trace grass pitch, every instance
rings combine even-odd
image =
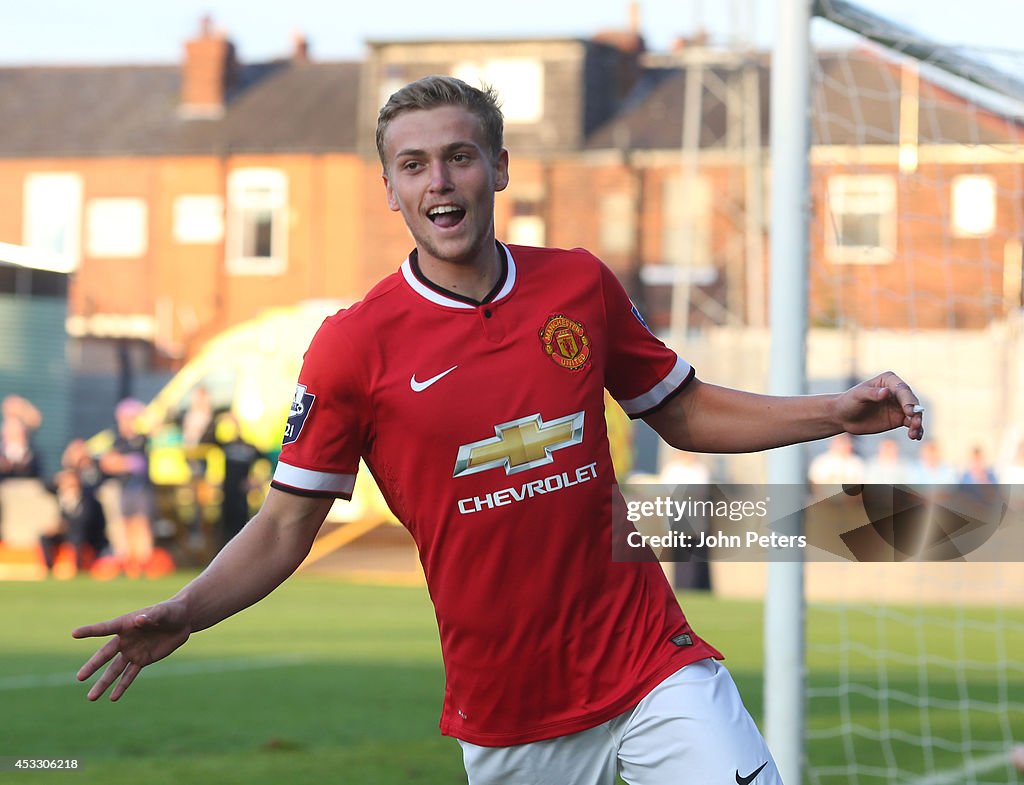
[[[70,639],[70,629],[80,624],[105,619],[170,596],[192,576],[182,574],[155,581],[0,583],[0,758],[78,758],[83,768],[74,772],[0,772],[0,782],[190,785],[197,783],[392,785],[465,783],[458,743],[439,735],[437,724],[443,691],[443,672],[432,608],[424,589],[356,585],[323,578],[296,576],[262,603],[195,637],[172,657],[146,669],[119,703],[86,701],[87,687],[74,681],[74,673],[100,643]],[[695,628],[728,655],[728,664],[754,717],[761,719],[762,611],[759,603],[725,601],[703,595],[684,595],[681,602]],[[843,761],[850,741],[841,736],[816,740],[812,759]],[[809,661],[811,684],[834,681],[839,661],[820,655]],[[830,707],[839,701],[811,703],[810,726],[825,727],[842,719]],[[974,689],[1024,693],[1024,676],[1017,670],[1009,684],[999,683],[993,668],[992,684],[976,683]],[[889,664],[890,679],[911,689],[916,673],[909,662],[905,672]],[[845,660],[847,672],[872,671],[873,663]],[[1010,651],[1024,651],[1024,640],[1009,640]],[[877,622],[865,620],[863,633],[869,637]],[[908,712],[907,723],[916,723],[919,712]],[[994,734],[1005,719],[992,718]],[[889,717],[899,730],[900,712]],[[974,682],[984,681],[984,674],[972,672]],[[972,731],[985,734],[984,721]]]

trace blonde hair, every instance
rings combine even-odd
[[[392,94],[379,113],[376,131],[376,146],[383,168],[387,169],[384,145],[384,138],[389,124],[398,116],[409,111],[424,110],[447,106],[459,106],[476,115],[480,122],[486,145],[493,157],[497,158],[503,148],[503,117],[496,92],[492,87],[476,88],[459,79],[448,76],[433,75],[416,80]]]

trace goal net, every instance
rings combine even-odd
[[[1024,435],[1024,341],[1022,337],[1022,240],[1024,236],[1024,81],[1024,53],[975,50],[938,45],[843,0],[819,0],[812,25],[811,253],[808,376],[820,389],[836,389],[891,366],[912,383],[926,407],[927,433],[923,446],[885,437],[857,438],[855,452],[866,482],[962,484],[971,480],[1005,482],[1016,526],[1024,515],[1022,470]],[[1024,780],[1009,756],[1024,735],[1024,553],[1005,553],[979,561],[917,563],[808,563],[805,574],[807,662],[805,781],[818,785],[1016,783]],[[833,44],[839,27],[852,39],[840,48]],[[810,459],[827,446],[815,444]]]

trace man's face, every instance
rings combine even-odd
[[[441,261],[468,265],[494,252],[494,194],[508,185],[508,154],[503,149],[495,161],[486,145],[478,117],[457,105],[426,110],[408,111],[395,118],[388,127],[384,140],[386,164],[384,178],[389,209],[400,211],[415,241],[422,260],[425,255]]]

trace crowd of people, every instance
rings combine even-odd
[[[826,450],[815,457],[809,465],[809,480],[816,485],[865,484],[903,484],[916,485],[1019,484],[1024,481],[1024,440],[1020,443],[1015,456],[997,466],[987,458],[984,448],[978,444],[972,447],[962,463],[957,464],[947,460],[938,441],[932,440],[923,442],[913,459],[907,459],[901,453],[899,444],[891,438],[879,439],[874,454],[866,458],[856,452],[853,440],[848,434],[840,434],[830,441]]]
[[[156,490],[150,475],[150,441],[141,419],[146,405],[131,397],[118,402],[114,410],[115,431],[108,447],[93,450],[83,438],[72,439],[63,450],[57,470],[48,474],[32,439],[44,420],[38,408],[22,396],[8,395],[3,399],[0,426],[0,481],[20,479],[40,482],[56,500],[56,520],[37,520],[40,555],[48,573],[52,574],[65,553],[63,576],[85,571],[106,576],[121,574],[131,577],[161,574],[174,564],[167,552],[156,547],[154,525],[158,516]],[[248,496],[252,488],[251,469],[263,455],[241,437],[237,421],[229,411],[215,418],[204,389],[197,388],[181,423],[183,449],[189,450],[193,492],[203,484],[204,461],[196,460],[196,448],[218,448],[224,456],[224,478],[218,489],[203,488],[207,494],[193,505],[193,510],[207,505],[211,498],[219,499],[220,520],[211,550],[221,547],[249,519]],[[112,491],[105,499],[100,490],[106,485]],[[195,526],[194,514],[187,524]]]
[[[852,436],[844,433],[831,438],[824,451],[817,454],[809,463],[808,478],[812,484],[821,486],[850,484],[957,485],[980,484],[1024,485],[1024,439],[1018,444],[1015,454],[998,463],[989,460],[983,447],[974,445],[960,464],[947,461],[937,440],[924,441],[910,459],[902,454],[899,442],[891,438],[877,439],[872,454],[864,458],[858,451]],[[666,460],[658,478],[664,484],[700,485],[720,481],[705,460],[693,454],[676,452]]]
[[[64,449],[57,472],[46,477],[32,437],[42,424],[40,409],[21,396],[7,394],[0,410],[0,479],[33,478],[43,482],[55,498],[59,519],[49,526],[45,521],[39,537],[41,557],[51,573],[64,546],[72,551],[73,571],[88,570],[100,557],[116,564],[115,571],[133,577],[145,575],[155,559],[154,521],[157,515],[155,490],[149,472],[149,438],[139,424],[144,405],[134,398],[123,399],[114,409],[116,432],[110,448],[93,455],[84,439],[74,438]],[[219,520],[212,548],[214,553],[242,529],[250,515],[249,495],[253,487],[251,468],[264,456],[241,437],[237,419],[229,412],[215,414],[205,389],[197,386],[179,423],[191,477],[192,510],[184,524],[191,544],[201,539],[201,518],[211,499],[218,498]],[[867,484],[911,484],[934,485],[971,484],[1024,485],[1024,439],[1009,459],[995,465],[976,444],[958,465],[946,459],[937,440],[925,441],[911,460],[902,455],[896,439],[880,438],[867,458],[857,452],[852,436],[837,434],[809,464],[808,478],[814,485]],[[700,457],[679,451],[666,465],[662,482],[698,484],[712,482],[712,472]],[[212,487],[206,477],[205,450],[216,446],[224,457],[224,476],[219,488]],[[108,506],[119,522],[117,538],[110,537],[107,507],[101,502],[100,488],[111,480],[117,490]]]

